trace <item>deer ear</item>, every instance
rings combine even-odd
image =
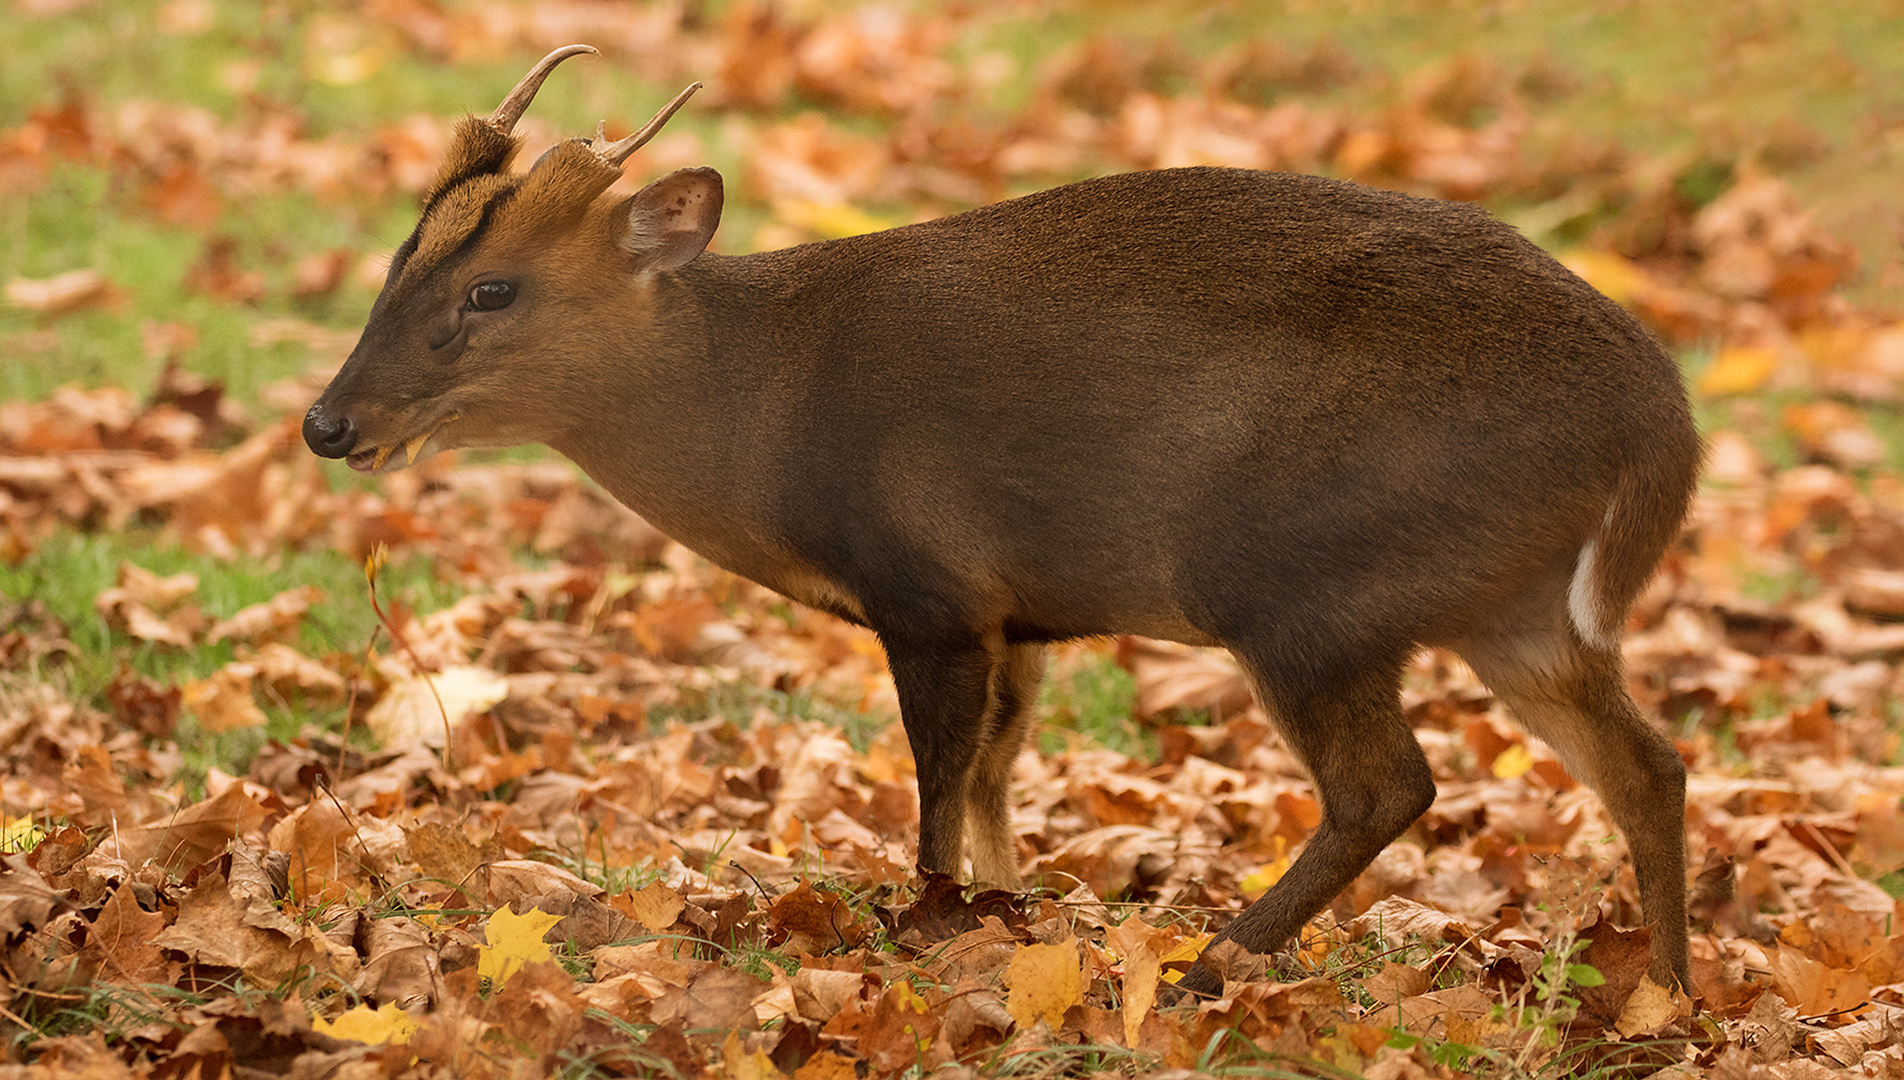
[[[702,253],[718,226],[723,203],[723,183],[720,174],[710,167],[677,170],[648,185],[629,200],[627,227],[621,245],[634,257],[638,271],[672,271],[684,266]]]

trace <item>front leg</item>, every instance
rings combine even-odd
[[[967,792],[984,737],[990,682],[997,659],[980,634],[952,634],[930,637],[881,633],[897,691],[904,725],[914,756],[920,796],[921,832],[918,862],[922,871],[961,877]]]

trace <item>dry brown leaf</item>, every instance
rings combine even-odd
[[[301,966],[315,962],[319,952],[284,918],[262,918],[258,902],[243,901],[233,895],[224,876],[215,873],[206,875],[181,903],[177,921],[151,939],[156,948],[183,954],[195,963],[239,969],[262,985],[275,985]],[[262,914],[276,915],[265,903]]]
[[[562,868],[547,863],[529,860],[496,860],[485,865],[482,870],[487,883],[487,899],[489,903],[499,906],[518,900],[533,900],[555,894],[576,897],[596,898],[605,893],[603,889]]]
[[[748,973],[730,968],[710,967],[694,977],[687,987],[664,995],[654,1003],[652,1013],[657,1023],[665,1024],[678,1019],[691,1031],[712,1031],[751,1030],[758,1026],[753,1001],[770,987]]]
[[[815,956],[854,948],[867,937],[868,931],[844,899],[836,894],[813,889],[809,883],[803,881],[794,889],[774,899],[768,906],[768,924],[771,942],[784,942],[784,947],[796,955]]]
[[[243,608],[228,618],[213,624],[207,635],[207,641],[211,643],[232,639],[260,644],[270,643],[287,644],[294,640],[300,623],[312,604],[322,599],[323,591],[309,584],[286,590],[269,600]]]
[[[47,279],[14,278],[6,284],[5,295],[10,305],[45,316],[59,316],[107,303],[114,297],[115,289],[98,270],[83,268],[66,272]]]
[[[250,834],[262,824],[268,814],[265,808],[242,784],[232,784],[212,798],[185,808],[161,821],[152,822],[137,832],[126,834],[125,854],[128,861],[136,863],[151,857],[175,873],[184,872],[223,853],[234,838]]]
[[[866,990],[877,989],[860,973],[803,967],[792,979],[791,986],[795,1011],[804,1019],[825,1023],[850,1004],[862,1001]]]
[[[184,706],[196,718],[203,731],[215,734],[262,726],[267,723],[267,717],[257,705],[252,692],[253,672],[249,666],[235,661],[204,679],[188,681],[180,688]]]
[[[142,910],[131,886],[127,884],[114,891],[92,922],[79,955],[82,969],[93,972],[95,978],[114,983],[144,984],[170,982],[171,968],[152,939],[166,926],[166,916],[160,912]]]
[[[611,897],[610,903],[654,932],[664,931],[673,925],[687,905],[679,893],[662,882],[656,881],[640,890],[628,891]]]
[[[461,724],[468,716],[491,708],[508,696],[508,681],[491,670],[467,665],[456,665],[434,673],[411,675],[392,683],[364,717],[367,725],[385,747],[443,746],[446,732]]]
[[[871,1006],[859,1000],[852,1000],[823,1027],[823,1034],[850,1040],[855,1052],[883,1072],[897,1071],[918,1060],[919,1046],[930,1043],[939,1030],[942,1017],[905,980],[899,980],[887,985]]]

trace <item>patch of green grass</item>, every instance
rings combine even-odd
[[[1058,752],[1079,738],[1143,760],[1154,761],[1160,751],[1155,733],[1132,718],[1136,697],[1135,679],[1108,657],[1093,657],[1091,661],[1069,672],[1059,671],[1048,675],[1040,691],[1039,714],[1045,719],[1039,735],[1040,749],[1048,753]]]
[[[1889,895],[1895,898],[1904,897],[1904,869],[1889,871],[1876,879],[1875,883]]]
[[[863,754],[892,721],[890,716],[865,712],[821,700],[803,691],[788,692],[744,682],[719,683],[703,691],[683,690],[679,701],[649,711],[650,726],[659,733],[671,722],[692,723],[715,718],[724,719],[738,728],[747,728],[764,713],[780,720],[819,720],[839,729],[853,748]]]
[[[363,650],[377,625],[359,562],[333,550],[279,551],[263,559],[226,561],[184,549],[151,532],[85,533],[62,531],[45,540],[17,566],[0,565],[0,596],[41,600],[66,626],[77,651],[69,675],[74,693],[95,698],[122,662],[146,677],[168,681],[206,676],[234,658],[230,641],[183,650],[133,639],[109,627],[93,605],[98,592],[114,586],[121,563],[130,562],[163,576],[189,572],[198,576],[198,589],[191,599],[212,621],[228,617],[242,608],[303,585],[316,585],[325,595],[307,614],[296,646],[311,656]],[[384,568],[378,589],[387,606],[393,600],[412,610],[428,612],[455,602],[465,591],[437,579],[430,559],[398,557]]]

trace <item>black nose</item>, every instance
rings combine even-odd
[[[358,433],[352,421],[347,418],[337,419],[322,410],[320,406],[314,405],[307,413],[302,426],[302,433],[309,448],[321,458],[341,458],[350,453],[357,441]]]

